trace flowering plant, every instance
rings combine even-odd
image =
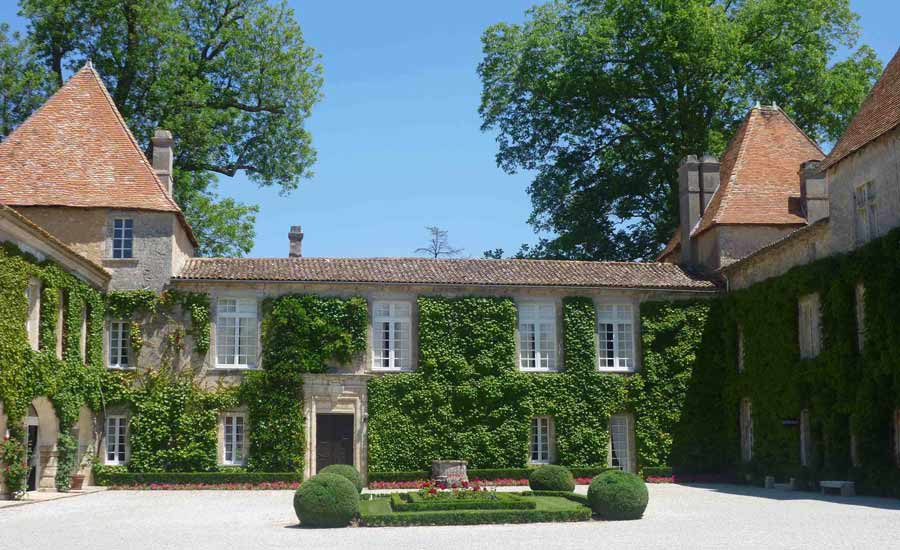
[[[8,492],[13,499],[19,499],[23,497],[26,491],[27,478],[28,474],[28,454],[24,443],[16,439],[5,436],[0,447],[0,470],[3,474]]]

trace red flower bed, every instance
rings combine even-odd
[[[675,483],[676,481],[674,474],[673,476],[664,477],[662,476],[649,476],[645,479],[646,483],[660,484],[667,483]]]
[[[262,482],[257,484],[247,483],[234,483],[212,484],[195,483],[185,484],[157,483],[133,485],[114,485],[109,487],[110,490],[140,490],[157,491],[180,490],[295,490],[300,487],[300,482]]]

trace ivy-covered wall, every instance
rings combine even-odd
[[[706,333],[698,353],[694,384],[688,396],[674,462],[681,469],[747,474],[759,478],[765,475],[797,478],[807,482],[828,478],[856,480],[862,492],[900,495],[900,475],[894,455],[893,414],[900,406],[900,341],[895,333],[900,324],[900,231],[895,231],[847,255],[828,257],[719,299],[713,306],[716,330]],[[819,293],[822,319],[822,352],[814,359],[801,359],[799,348],[798,299],[812,293]],[[744,397],[751,399],[753,423],[753,459],[748,465],[740,462],[739,402]],[[800,466],[800,428],[797,422],[804,408],[810,412],[812,444],[809,467]],[[857,346],[855,290],[858,283],[864,284],[864,351]],[[743,330],[744,373],[737,372],[737,325]],[[851,432],[856,436],[859,466],[851,464]]]
[[[556,462],[572,466],[602,466],[607,464],[608,420],[612,414],[625,411],[634,413],[639,466],[667,465],[674,426],[679,420],[681,404],[690,378],[693,356],[707,319],[706,303],[646,304],[642,307],[644,362],[642,373],[625,375],[598,373],[596,359],[596,312],[591,298],[571,297],[563,299],[563,369],[553,373],[524,373],[517,370],[515,348],[516,306],[510,298],[418,298],[420,363],[418,372],[384,375],[369,382],[369,471],[422,470],[435,458],[465,458],[473,468],[507,468],[527,465],[530,423],[532,417],[546,415],[554,417]]]
[[[77,420],[82,403],[96,408],[100,401],[100,381],[103,375],[103,337],[104,299],[101,293],[63,270],[51,260],[40,262],[6,241],[0,248],[0,342],[0,395],[10,437],[0,445],[0,457],[8,490],[15,493],[24,490],[27,474],[23,424],[31,403],[37,396],[48,396],[55,409],[60,426],[57,487],[66,490],[69,485],[69,473],[74,466],[77,447],[70,430]],[[39,350],[32,350],[26,331],[27,308],[26,289],[31,279],[39,280],[42,288],[39,327]],[[64,301],[62,324],[63,330],[62,359],[57,358],[57,333],[61,297]],[[83,314],[86,307],[89,314],[87,321],[86,350],[82,357],[81,338]]]

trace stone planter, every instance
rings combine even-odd
[[[432,479],[437,482],[443,482],[449,484],[458,484],[464,482],[468,482],[467,471],[467,461],[459,460],[434,460],[432,463]]]

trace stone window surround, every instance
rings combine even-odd
[[[555,443],[555,426],[554,417],[547,415],[543,415],[532,418],[529,429],[529,450],[528,463],[533,465],[550,464],[556,460]],[[547,449],[548,457],[536,460],[533,458],[535,439],[534,425],[536,421],[545,421],[549,424],[547,426],[548,434]]]
[[[114,324],[121,323],[130,324],[132,320],[124,319],[107,319],[105,328],[103,332],[104,336],[104,359],[107,369],[122,370],[135,370],[135,359],[130,343],[130,327],[127,333],[128,336],[124,343],[125,350],[128,362],[124,366],[118,363],[114,365],[111,360],[112,346],[112,332]]]
[[[613,468],[613,431],[612,429],[614,420],[624,420],[626,432],[626,447],[625,451],[626,457],[626,463],[624,467],[620,466],[623,471],[634,473],[636,470],[636,449],[634,431],[634,415],[630,412],[621,412],[611,415],[608,424],[608,459],[607,463],[610,468]]]
[[[108,465],[123,465],[127,464],[130,458],[130,415],[125,412],[120,411],[116,412],[108,412],[103,419],[103,427],[101,453],[103,464]],[[124,462],[118,459],[110,460],[108,456],[109,444],[109,421],[112,419],[120,419],[124,424],[124,430],[125,434],[124,443]]]
[[[633,297],[624,295],[622,296],[603,296],[594,298],[595,312],[594,328],[595,344],[595,360],[598,371],[613,373],[630,373],[639,372],[641,365],[640,337],[640,317],[639,313],[640,305],[639,301]],[[601,340],[599,332],[600,305],[629,305],[632,309],[631,332],[632,364],[631,368],[611,367],[600,366],[601,349],[600,351]]]
[[[367,304],[367,311],[370,346],[371,350],[369,368],[374,372],[408,372],[413,371],[416,363],[413,351],[416,347],[414,339],[418,331],[417,317],[417,304],[415,299],[403,298],[380,298],[369,300]],[[401,361],[401,365],[388,367],[376,366],[376,325],[378,321],[402,322],[406,324],[405,329],[406,349],[404,350],[407,354],[405,361]],[[392,306],[401,304],[409,306],[409,315],[405,317],[401,315],[392,314],[388,316],[376,317],[376,307],[388,304]]]
[[[239,467],[246,464],[249,454],[249,434],[248,411],[246,406],[241,406],[235,408],[220,412],[217,417],[217,464],[221,466]],[[225,418],[228,416],[238,416],[243,417],[243,424],[244,430],[243,434],[242,457],[241,461],[233,461],[229,462],[225,460]]]
[[[261,316],[260,311],[262,299],[266,296],[259,291],[247,290],[231,290],[218,292],[210,292],[210,316],[212,320],[210,324],[210,355],[212,369],[216,371],[243,371],[261,368],[262,345],[261,340]],[[251,299],[256,301],[257,307],[256,348],[256,361],[254,365],[242,365],[218,364],[218,302],[222,299]]]
[[[38,351],[39,345],[39,334],[41,298],[42,287],[39,279],[33,277],[29,279],[26,289],[25,294],[28,305],[26,316],[26,331],[29,344],[32,350]]]
[[[516,363],[519,371],[533,373],[560,372],[563,364],[563,355],[560,344],[563,336],[561,330],[562,302],[561,298],[550,298],[542,299],[538,297],[517,299],[515,303],[517,311],[517,321],[515,329]],[[541,368],[537,366],[538,360],[536,356],[535,360],[536,366],[532,368],[526,368],[522,366],[523,357],[521,327],[521,307],[528,305],[544,305],[552,303],[554,312],[553,327],[553,348],[554,360],[549,368]],[[535,334],[536,339],[540,339],[540,333],[536,329]]]
[[[120,215],[113,215],[111,218],[111,234],[108,258],[116,260],[130,260],[135,259],[134,246],[134,218]],[[120,231],[120,237],[116,237],[116,230]],[[116,256],[117,253],[121,255]],[[126,232],[128,233],[127,239]]]
[[[801,358],[814,358],[818,356],[822,349],[821,318],[821,305],[818,293],[814,293],[802,296],[798,301],[798,330],[800,354]]]

